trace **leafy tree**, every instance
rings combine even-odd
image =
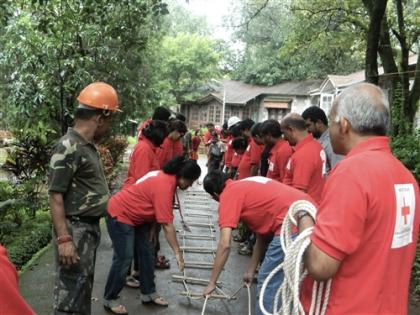
[[[362,56],[360,52],[360,41],[357,34],[352,34],[349,24],[338,23],[332,18],[321,20],[309,18],[319,9],[318,1],[309,9],[302,10],[298,9],[299,4],[305,1],[283,1],[257,0],[251,1],[242,0],[237,2],[237,8],[231,11],[238,13],[231,16],[231,25],[236,28],[235,36],[246,44],[244,54],[235,74],[237,78],[253,83],[266,84],[270,85],[286,80],[314,78],[319,78],[331,73],[346,73],[357,70],[361,67]]]
[[[119,93],[122,105],[126,112],[141,111],[144,98],[143,86],[146,80],[138,70],[144,61],[143,57],[150,38],[158,36],[161,16],[167,13],[165,4],[158,0],[136,0],[114,1],[95,0],[51,1],[22,1],[9,2],[9,11],[16,13],[8,19],[5,33],[1,40],[2,52],[0,56],[0,63],[6,71],[7,104],[10,109],[14,109],[17,124],[22,124],[29,119],[38,119],[54,124],[55,128],[64,132],[71,119],[77,93],[88,83],[100,80],[114,85]]]
[[[194,35],[182,34],[175,37],[168,36],[163,39],[160,53],[161,61],[160,59],[161,68],[159,73],[161,80],[160,85],[161,89],[173,97],[168,99],[179,104],[186,100],[192,100],[198,96],[197,91],[202,85],[212,78],[220,77],[220,71],[219,66],[220,56],[216,51],[216,46],[217,42],[205,37]],[[165,105],[175,105],[173,103]]]

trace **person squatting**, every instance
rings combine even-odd
[[[280,121],[270,119],[260,123],[232,116],[221,129],[209,122],[202,139],[201,130],[187,131],[184,115],[174,115],[165,107],[157,107],[152,116],[141,124],[138,130],[138,140],[130,156],[128,172],[120,190],[111,197],[95,144],[106,132],[113,116],[119,111],[118,96],[113,87],[105,83],[95,81],[80,92],[74,125],[57,143],[51,158],[49,180],[49,200],[53,221],[56,270],[53,305],[54,314],[90,314],[96,254],[100,239],[99,219],[104,216],[113,247],[113,256],[103,295],[103,307],[112,314],[129,314],[119,299],[124,285],[140,288],[142,303],[167,307],[169,302],[159,294],[155,282],[155,268],[170,268],[168,260],[159,254],[159,236],[161,229],[176,259],[179,270],[184,270],[184,261],[173,222],[174,196],[177,189],[185,190],[200,178],[201,170],[197,162],[201,143],[207,158],[208,172],[203,181],[203,189],[218,203],[218,219],[220,235],[210,280],[202,293],[204,298],[210,296],[229,257],[232,239],[241,242],[239,253],[251,256],[241,279],[246,286],[257,282],[255,314],[273,313],[274,298],[284,279],[284,272],[279,272],[267,283],[263,296],[260,289],[268,276],[285,258],[279,234],[290,206],[297,201],[304,200],[316,208],[316,221],[306,211],[297,211],[292,239],[309,228],[313,228],[309,245],[304,254],[304,265],[308,272],[305,282],[333,279],[325,314],[407,314],[410,275],[416,251],[420,222],[419,187],[412,174],[391,154],[388,133],[390,117],[388,100],[380,88],[366,83],[350,86],[337,96],[328,115],[318,106],[309,107],[302,114],[290,113]],[[7,305],[12,314],[35,314],[19,295],[14,269],[0,246],[0,273],[9,268],[8,296],[12,297]],[[312,294],[303,284],[299,296],[305,312],[309,311]],[[265,312],[260,308],[260,295]]]

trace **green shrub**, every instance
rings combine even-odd
[[[391,144],[393,153],[413,174],[418,182],[420,182],[420,129],[417,129],[414,133],[401,136],[393,136]]]
[[[51,220],[48,211],[38,211],[36,217],[32,219],[27,218],[20,227],[10,231],[10,235],[6,238],[4,243],[8,250],[9,256],[11,260],[16,266],[18,270],[28,261],[32,258],[32,256],[49,243],[51,239]]]
[[[122,160],[126,149],[128,145],[128,142],[126,138],[121,136],[113,136],[115,137],[111,137],[104,142],[103,145],[104,146],[108,149],[112,157],[113,163],[116,164],[120,163]]]

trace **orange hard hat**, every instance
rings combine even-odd
[[[118,96],[116,90],[110,85],[106,83],[102,82],[94,82],[85,87],[80,93],[77,99],[80,104],[91,107],[106,110],[113,111],[120,111],[118,107]]]

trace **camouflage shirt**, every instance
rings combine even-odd
[[[56,145],[50,162],[49,175],[49,192],[63,193],[64,205],[66,216],[101,216],[105,214],[109,197],[109,191],[99,154],[94,145],[88,142],[79,134],[71,128],[69,128],[67,134],[62,137]]]

